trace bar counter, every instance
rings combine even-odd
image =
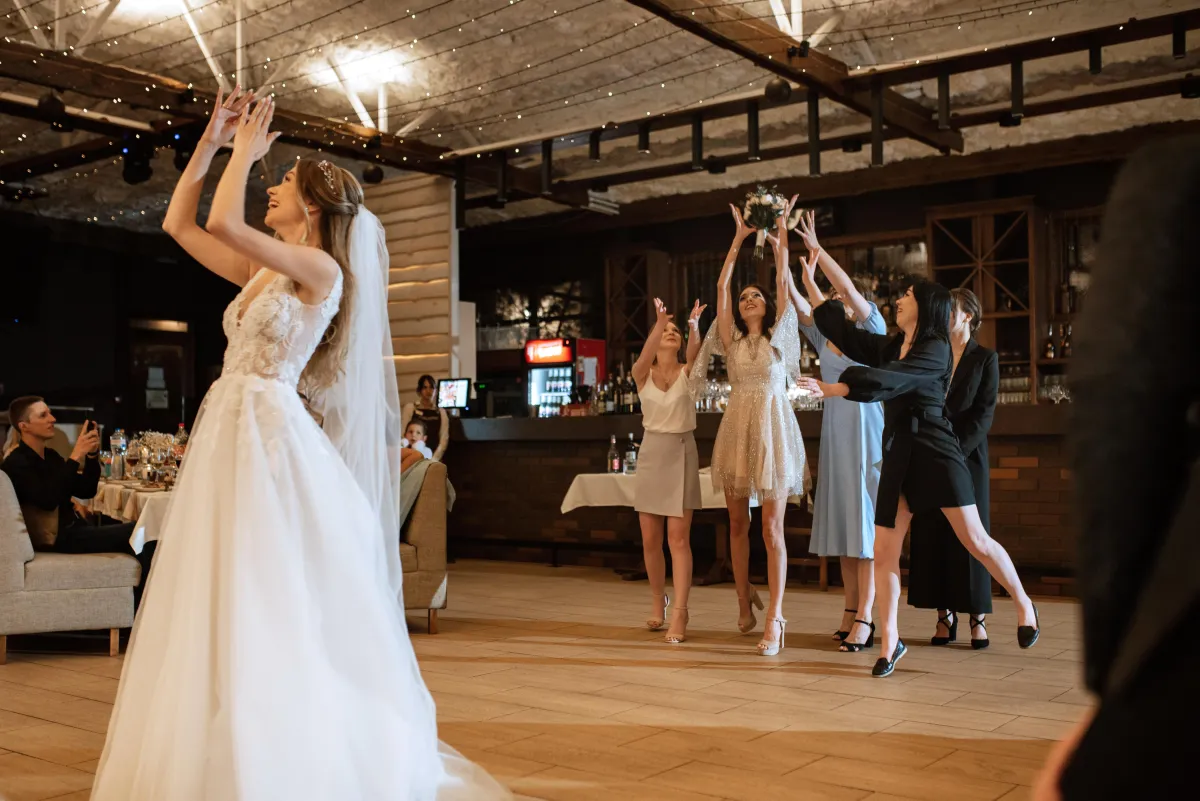
[[[451,440],[444,458],[458,497],[449,521],[449,545],[452,556],[635,568],[642,562],[637,514],[630,508],[586,508],[562,515],[559,506],[576,473],[604,471],[610,436],[616,435],[619,445],[643,434],[639,415],[611,415],[594,417],[451,419]],[[1075,539],[1070,527],[1070,483],[1065,445],[1068,408],[1061,404],[998,406],[990,435],[992,532],[1009,550],[1022,575],[1041,593],[1058,592],[1069,573]],[[814,476],[818,473],[821,411],[798,411],[797,416]],[[701,413],[695,434],[702,467],[708,465],[721,414]],[[692,541],[701,551],[714,521],[708,515],[697,515]],[[789,509],[787,526],[799,529],[809,526],[808,509]],[[696,552],[698,571],[706,555]]]

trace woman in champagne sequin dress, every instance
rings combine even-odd
[[[784,305],[777,321],[774,302],[762,287],[752,284],[742,288],[735,307],[729,286],[740,246],[753,231],[733,208],[737,230],[718,282],[718,314],[693,369],[705,371],[712,353],[725,356],[731,393],[714,445],[711,467],[713,489],[725,495],[730,518],[731,553],[739,602],[739,631],[748,632],[757,625],[752,606],[764,607],[749,580],[750,501],[761,503],[763,535],[767,553],[770,595],[764,634],[757,647],[761,655],[776,655],[783,646],[785,622],[782,613],[782,600],[788,567],[783,527],[787,498],[805,493],[809,481],[803,440],[787,392],[787,379],[799,377],[800,338],[796,314],[788,295],[787,238],[773,242],[777,273],[776,295]]]

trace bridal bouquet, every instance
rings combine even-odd
[[[774,187],[768,188],[760,185],[746,196],[742,214],[744,222],[756,230],[754,257],[760,260],[763,256],[763,247],[767,233],[776,231],[780,219],[787,209],[788,199]],[[794,209],[790,217],[783,221],[787,230],[792,230],[798,224],[802,210]]]

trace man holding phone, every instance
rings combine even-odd
[[[9,419],[12,431],[4,460],[0,467],[10,479],[23,513],[34,549],[71,553],[121,553],[135,555],[129,543],[134,523],[94,526],[77,516],[71,498],[89,499],[95,496],[101,472],[98,456],[100,445],[99,431],[94,421],[86,421],[68,460],[47,446],[55,433],[55,418],[41,397],[28,396],[15,399],[9,406]],[[152,549],[146,548],[138,558],[143,567],[142,584],[148,572]],[[135,600],[140,600],[141,588],[135,588]]]

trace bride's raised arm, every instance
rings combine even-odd
[[[244,109],[234,139],[233,154],[218,184],[206,226],[207,230],[225,245],[254,262],[293,279],[302,289],[309,290],[316,298],[323,298],[331,289],[339,269],[337,262],[322,249],[278,240],[250,226],[245,219],[245,196],[250,167],[265,155],[279,134],[268,132],[274,109],[274,100],[265,98],[257,103],[252,110]]]
[[[198,205],[204,182],[215,154],[234,137],[240,116],[253,97],[251,93],[242,93],[239,84],[227,98],[218,90],[213,113],[182,174],[172,195],[162,226],[163,230],[180,244],[187,253],[212,272],[240,286],[244,286],[253,275],[254,266],[251,260],[217,239],[197,224]]]

